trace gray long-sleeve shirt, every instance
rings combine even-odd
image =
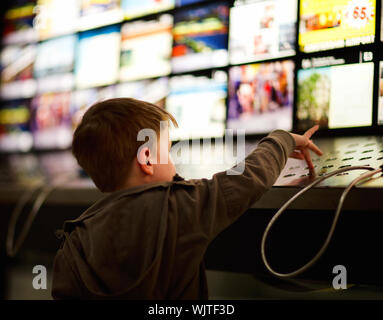
[[[54,299],[208,299],[208,293],[203,258],[209,243],[222,231],[236,220],[274,184],[286,163],[288,157],[295,148],[295,141],[287,131],[276,130],[260,140],[256,149],[245,158],[245,169],[242,175],[229,175],[225,172],[216,173],[211,179],[187,180],[149,184],[115,192],[98,201],[78,218],[64,223],[64,240],[55,258],[52,291]]]

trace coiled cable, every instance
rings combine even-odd
[[[331,240],[342,208],[347,195],[354,185],[363,180],[371,177],[383,170],[383,165],[378,170],[368,166],[351,166],[353,167],[344,168],[336,170],[324,176],[319,178],[304,188],[287,201],[272,218],[266,228],[262,238],[261,247],[262,260],[269,272],[275,276],[281,278],[289,278],[294,277],[302,273],[314,265],[323,254],[327,248]],[[352,181],[343,192],[339,201],[330,230],[324,243],[318,252],[310,261],[300,268],[295,271],[288,273],[279,273],[272,269],[267,260],[265,252],[265,246],[267,237],[272,227],[276,221],[289,205],[305,192],[321,182],[337,174],[347,171],[351,171],[352,170],[368,170],[368,171]]]

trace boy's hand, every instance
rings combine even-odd
[[[296,145],[296,149],[290,156],[290,157],[303,160],[306,160],[310,171],[311,172],[314,168],[309,151],[309,149],[315,152],[319,156],[323,155],[323,153],[310,139],[313,134],[318,130],[319,126],[320,125],[316,125],[306,131],[303,135],[293,134],[295,133],[290,133],[293,137],[295,141]]]

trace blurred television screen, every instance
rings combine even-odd
[[[275,129],[292,130],[293,103],[294,85],[294,62],[290,60],[253,64],[231,67],[229,73],[229,101],[227,127],[231,129],[245,129],[247,134],[260,134],[267,133]]]
[[[72,133],[87,109],[96,102],[113,97],[129,97],[153,103],[173,112],[181,127],[170,131],[172,140],[196,139],[222,136],[225,128],[246,130],[247,134],[262,135],[277,129],[302,131],[317,123],[324,129],[350,128],[383,125],[383,59],[379,53],[382,41],[375,41],[375,22],[383,24],[381,17],[376,18],[376,7],[383,12],[381,4],[374,0],[172,0],[13,0],[5,6],[0,61],[1,136],[0,151],[30,151],[32,140],[37,149],[67,148],[70,144]],[[336,57],[333,62],[328,55]]]
[[[75,47],[77,40],[77,35],[68,35],[58,38],[56,38],[39,43],[37,47],[37,54],[36,59],[34,65],[34,75],[37,77],[43,77],[52,74],[69,72],[73,69],[75,54]]]
[[[166,100],[166,109],[174,116],[178,123],[179,127],[175,128],[171,127],[170,133],[169,133],[171,140],[180,140],[200,138],[221,137],[224,135],[226,114],[227,80],[227,74],[223,71],[214,71],[211,76],[195,76],[191,75],[175,76],[170,79],[170,93]]]
[[[169,90],[169,83],[168,78],[164,77],[162,78],[132,82],[123,83],[116,85],[116,97],[125,97],[132,98],[149,102],[157,105],[161,107],[165,107],[165,100],[168,94]]]
[[[377,118],[378,116],[377,122],[379,125],[383,125],[383,61],[380,61],[379,68],[379,86],[378,105],[378,113]]]
[[[38,0],[36,9],[35,7],[36,17],[34,23],[35,28],[38,30],[40,40],[42,40],[75,32],[77,31],[80,7],[80,0]]]
[[[77,35],[69,35],[48,40],[39,43],[37,47],[37,54],[34,66],[34,75],[37,79],[37,91],[40,93],[44,92],[67,91],[73,90],[74,82],[73,69],[75,57],[75,48],[77,40]]]
[[[175,73],[208,68],[226,66],[228,63],[228,52],[227,48],[228,34],[229,6],[223,2],[222,3],[206,4],[202,5],[198,8],[186,9],[175,13],[173,35],[174,41],[172,55],[172,69]]]
[[[353,127],[368,126],[372,124],[373,84],[374,64],[370,62],[368,63],[355,63],[314,68],[302,69],[298,70],[298,80],[297,125],[299,130],[305,130],[318,123],[322,128],[330,128],[328,129]]]
[[[121,6],[124,12],[125,19],[130,19],[143,16],[145,15],[152,14],[171,9],[173,9],[175,5],[175,0],[121,0]]]
[[[381,19],[380,31],[381,33],[380,32],[381,37],[380,35],[380,40],[383,41],[383,18],[382,20],[383,14],[383,6],[381,6],[381,17],[380,15]]]
[[[246,63],[255,61],[287,56],[295,54],[296,24],[297,16],[297,0],[267,0],[265,1],[236,1],[234,6],[230,11],[230,33],[229,42],[230,62],[233,64]]]
[[[170,58],[172,51],[172,36],[173,16],[166,14],[159,17],[155,20],[146,21],[142,20],[124,24],[121,29],[121,39],[120,78],[121,81],[128,81],[161,76],[170,74],[171,70]]]
[[[120,6],[120,0],[78,0],[81,1],[80,11],[80,15],[77,27],[80,31],[83,31],[104,26],[117,23],[123,21],[123,12]]]
[[[24,98],[30,98],[36,93],[36,83],[33,77],[33,67],[36,56],[36,44],[27,44],[25,45],[12,45],[4,47],[1,52],[1,98],[5,100]]]
[[[77,48],[77,52],[75,66],[75,72],[76,84],[78,88],[82,88],[107,85],[112,84],[118,80],[120,51],[120,34],[118,26],[110,26],[104,28],[80,33]]]
[[[31,131],[33,135],[33,141],[35,149],[64,149],[70,147],[72,140],[72,133],[70,112],[70,92],[65,92],[63,93],[47,93],[36,96],[32,99],[31,110]]]
[[[85,112],[94,104],[98,102],[116,97],[116,90],[115,86],[106,86],[108,87],[97,88],[93,88],[73,91],[71,96],[70,107],[71,125],[73,130],[79,125]]]
[[[29,98],[24,100],[14,100],[3,103],[0,109],[0,151],[7,152],[12,152],[19,151],[26,152],[32,149],[33,143],[33,139],[30,130],[30,102]]]
[[[310,52],[353,46],[362,44],[373,43],[375,38],[375,25],[376,5],[375,0],[360,0],[356,1],[344,0],[301,0],[300,5],[299,47],[301,51]]]
[[[2,40],[3,44],[12,44],[21,43],[34,42],[38,40],[38,32],[36,28],[34,28],[35,11],[36,1],[30,0],[19,0],[13,2],[5,13],[3,23],[4,21]]]
[[[205,1],[209,1],[207,0],[176,0],[176,6],[180,7],[183,6],[189,5],[191,4],[200,3]]]

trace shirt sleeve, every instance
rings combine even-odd
[[[206,238],[210,240],[214,239],[217,235],[231,224],[264,194],[267,190],[271,188],[277,179],[285,165],[288,157],[296,147],[294,138],[287,131],[281,130],[275,130],[267,136],[260,140],[256,148],[244,159],[244,169],[241,174],[231,175],[226,171],[215,174],[211,179],[190,180],[186,182],[190,186],[182,188],[175,186],[173,190],[175,195],[177,206],[182,208],[182,215],[187,221],[188,225],[200,228]]]

